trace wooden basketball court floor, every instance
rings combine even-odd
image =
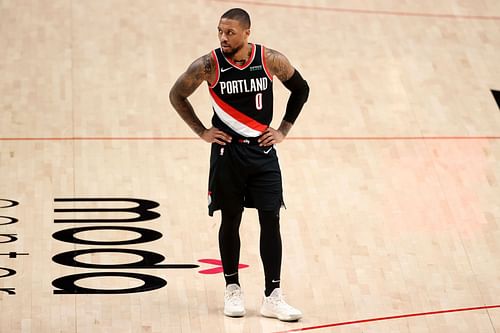
[[[500,89],[500,3],[496,0],[346,1],[262,0],[258,1],[0,0],[0,327],[0,333],[111,332],[385,332],[500,332],[500,112],[491,91]],[[248,314],[237,320],[222,315],[224,284],[220,271],[217,238],[219,215],[209,219],[206,204],[209,145],[196,138],[168,103],[168,91],[177,77],[195,58],[218,46],[216,26],[221,13],[235,5],[249,10],[253,21],[251,40],[284,52],[312,87],[310,99],[287,140],[278,146],[283,174],[287,209],[282,212],[283,261],[282,286],[290,303],[303,311],[304,319],[291,324],[261,317],[258,313],[263,289],[263,273],[258,250],[258,224],[255,211],[246,210],[242,226],[241,278]],[[205,84],[190,99],[207,126],[212,115]],[[275,127],[280,123],[288,93],[279,82],[275,86]]]

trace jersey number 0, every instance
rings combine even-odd
[[[257,93],[255,97],[255,102],[257,111],[258,110],[262,110],[262,93]]]

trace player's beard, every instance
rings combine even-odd
[[[230,49],[230,51],[224,51],[224,50],[222,47],[221,49],[224,54],[225,55],[229,57],[230,57],[234,56],[237,52],[243,48],[244,44],[243,42],[242,44],[236,47]]]

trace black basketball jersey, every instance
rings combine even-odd
[[[267,129],[271,122],[273,114],[273,101],[272,76],[266,66],[264,56],[264,46],[251,43],[252,49],[251,56],[245,64],[241,66],[234,63],[224,55],[220,48],[213,50],[212,54],[216,63],[216,81],[209,88],[214,114],[212,120],[212,125],[231,135],[246,137],[258,137]]]

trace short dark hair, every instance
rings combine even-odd
[[[249,14],[244,10],[240,8],[232,8],[224,13],[221,17],[221,19],[223,18],[235,20],[240,22],[242,26],[246,29],[248,29],[251,27],[251,23]]]

